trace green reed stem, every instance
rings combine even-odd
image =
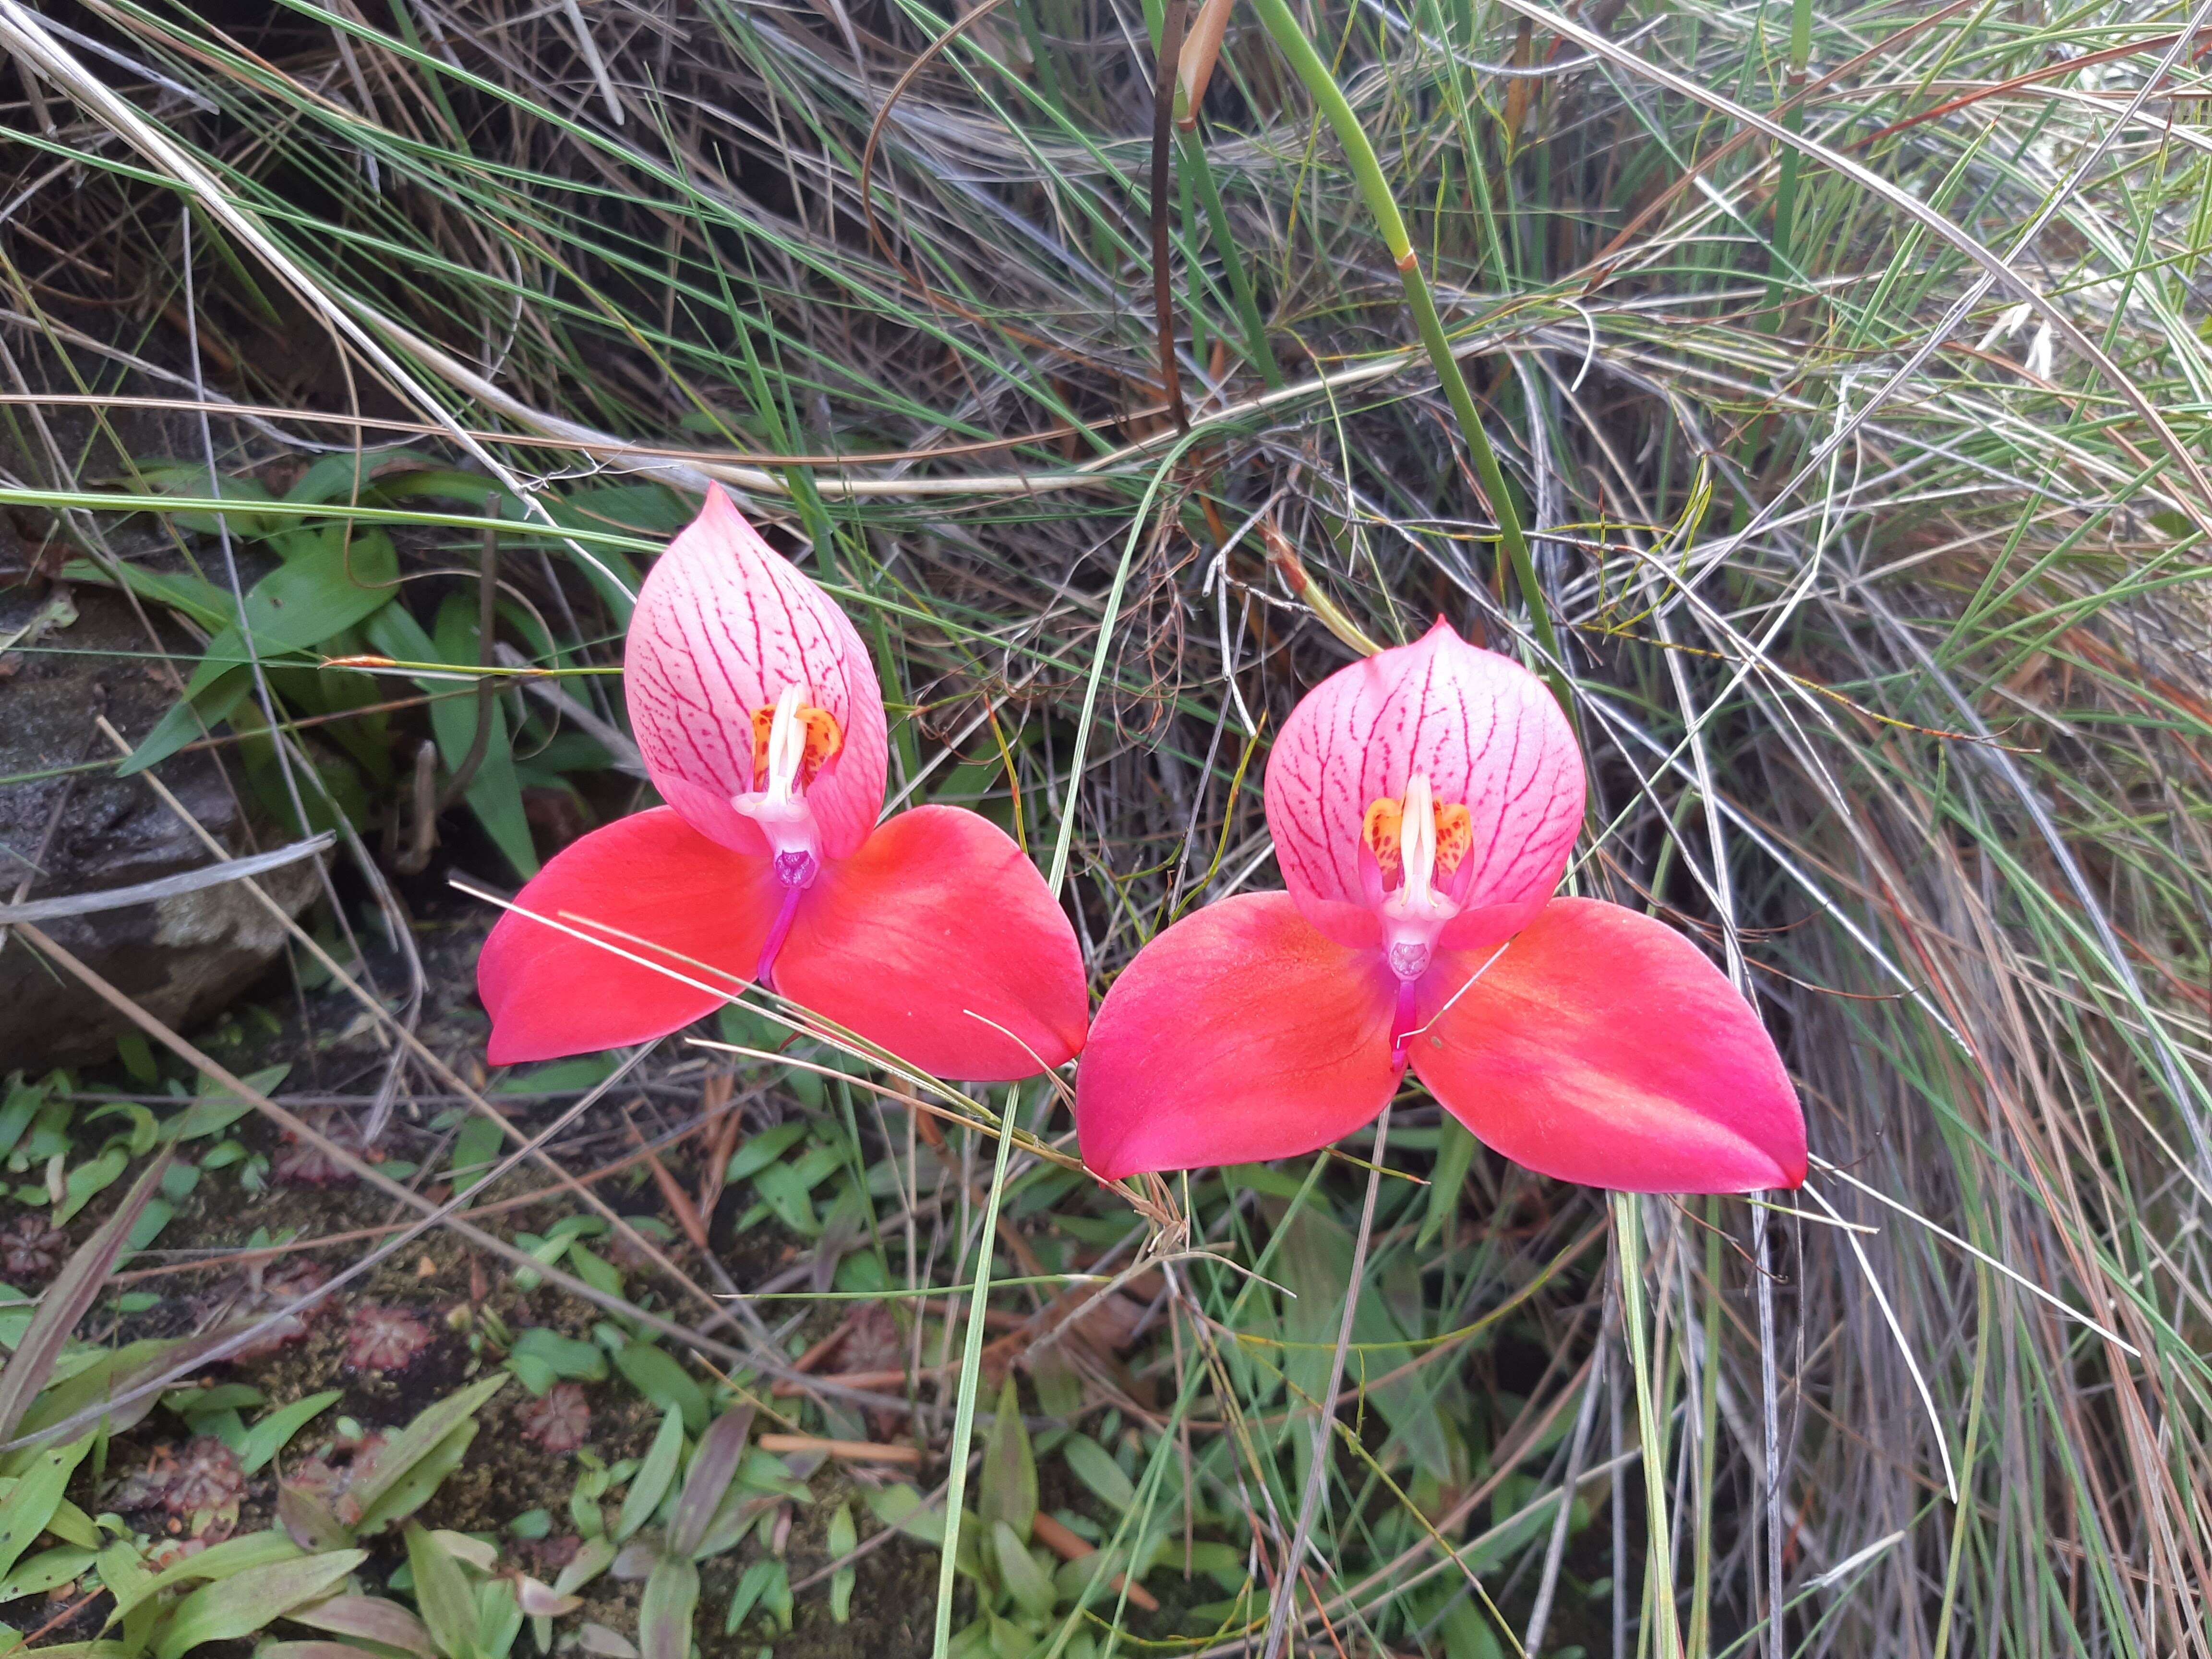
[[[1647,1321],[1640,1201],[1636,1194],[1617,1193],[1612,1195],[1628,1363],[1634,1379],[1648,1518],[1647,1589],[1655,1638],[1651,1650],[1656,1659],[1680,1659],[1681,1645],[1672,1578],[1673,1553],[1666,1486],[1667,1443],[1661,1433],[1652,1382],[1653,1363]]]
[[[933,1648],[933,1659],[946,1659],[951,1643],[957,1557],[981,1372],[980,1364],[991,1277],[991,1263],[1001,1197],[1014,1136],[1015,1118],[1020,1090],[1009,1086],[998,1132],[998,1144],[992,1178],[987,1194],[963,1345],[960,1383],[950,1446],[945,1516]]]
[[[1546,674],[1563,707],[1570,705],[1570,693],[1560,670],[1559,647],[1519,514],[1462,372],[1453,351],[1401,215],[1382,173],[1378,156],[1334,76],[1283,0],[1254,0],[1261,22],[1303,82],[1339,140],[1357,183],[1393,258],[1419,334],[1467,441],[1474,471],[1498,519],[1501,547],[1529,612],[1532,631],[1547,659]]]

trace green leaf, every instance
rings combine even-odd
[[[755,1189],[777,1218],[793,1231],[806,1238],[818,1238],[824,1231],[810,1197],[811,1188],[792,1166],[778,1162],[759,1170],[753,1177]]]
[[[477,1604],[463,1566],[435,1535],[410,1520],[403,1529],[417,1606],[434,1644],[448,1659],[471,1659],[478,1622]]]
[[[224,503],[222,514],[200,509],[180,509],[167,514],[180,528],[202,535],[217,535],[224,523],[233,535],[258,540],[276,532],[292,521],[287,515],[260,513],[255,509],[275,501],[270,490],[253,478],[216,474],[204,462],[178,459],[146,459],[137,464],[139,476],[149,488],[159,494]]]
[[[614,1534],[617,1542],[628,1540],[653,1518],[672,1485],[683,1454],[684,1422],[681,1410],[671,1406],[652,1445],[626,1492]]]
[[[941,1547],[945,1532],[943,1509],[928,1506],[920,1492],[909,1484],[901,1483],[868,1492],[866,1498],[872,1511],[881,1523],[925,1543]]]
[[[249,1476],[259,1473],[306,1424],[343,1397],[343,1390],[333,1389],[313,1394],[265,1414],[250,1427],[238,1451],[243,1473]]]
[[[270,1530],[228,1540],[125,1587],[103,1570],[103,1577],[117,1598],[107,1621],[110,1626],[148,1598],[182,1583],[197,1581],[220,1582],[261,1566],[302,1559],[304,1553],[280,1532]]]
[[[226,1090],[209,1078],[200,1078],[198,1097],[185,1111],[167,1127],[167,1138],[179,1142],[217,1134],[255,1109],[249,1101]],[[244,1076],[240,1080],[250,1089],[264,1096],[270,1095],[284,1081],[292,1068],[289,1063],[266,1067]]]
[[[681,1411],[687,1428],[694,1432],[703,1432],[708,1420],[708,1406],[703,1389],[675,1358],[652,1344],[631,1340],[614,1357],[617,1367],[646,1398],[665,1409],[672,1408]]]
[[[548,1328],[531,1327],[520,1331],[510,1351],[511,1357],[527,1355],[544,1364],[555,1376],[572,1380],[594,1382],[605,1380],[609,1372],[606,1352],[596,1343],[582,1339],[572,1338]]]
[[[1504,1651],[1488,1617],[1470,1597],[1463,1596],[1455,1601],[1442,1619],[1438,1630],[1446,1659],[1504,1659]]]
[[[679,1504],[670,1523],[668,1547],[672,1553],[690,1557],[696,1556],[712,1522],[730,1490],[751,1431],[756,1408],[741,1405],[716,1418],[702,1437],[686,1474]]]
[[[236,1639],[252,1634],[297,1607],[320,1598],[367,1559],[367,1551],[350,1549],[252,1566],[216,1583],[207,1583],[185,1598],[166,1621],[155,1649],[155,1659],[173,1659],[204,1644]]]
[[[479,1183],[496,1164],[505,1138],[500,1123],[488,1116],[476,1115],[465,1121],[455,1136],[450,1158],[453,1192],[464,1194]]]
[[[325,547],[273,570],[246,592],[243,611],[255,652],[264,662],[316,646],[387,606],[398,588],[397,556],[389,536],[373,531],[346,542],[333,537]],[[118,776],[141,772],[198,737],[200,721],[211,726],[232,714],[252,685],[250,658],[236,622],[237,610],[225,604],[222,625],[213,637],[187,683],[185,701],[170,709],[118,769]]]
[[[188,693],[182,700],[170,708],[117,769],[117,776],[129,776],[142,771],[170,757],[230,717],[253,688],[250,666],[232,666]]]
[[[390,1503],[403,1482],[410,1482],[410,1497],[419,1482],[410,1481],[418,1464],[442,1467],[448,1473],[474,1432],[473,1414],[509,1380],[507,1373],[500,1370],[427,1407],[387,1443],[369,1478],[347,1495],[360,1510],[362,1528],[386,1524],[410,1512],[429,1495],[425,1491],[404,1509]]]
[[[379,1468],[378,1494],[373,1503],[362,1506],[350,1528],[357,1535],[368,1535],[384,1529],[410,1516],[428,1501],[442,1483],[460,1465],[480,1426],[471,1419],[459,1425],[422,1455],[412,1460],[404,1473],[386,1485]]]
[[[1127,1510],[1135,1502],[1136,1492],[1130,1480],[1108,1452],[1094,1440],[1081,1433],[1072,1433],[1060,1444],[1060,1454],[1071,1473],[1098,1498],[1115,1510]]]
[[[851,1554],[857,1546],[857,1531],[848,1504],[841,1504],[834,1510],[828,1524],[824,1549],[833,1562]],[[830,1583],[830,1601],[832,1621],[841,1625],[849,1622],[851,1598],[857,1577],[854,1570],[847,1566],[833,1571]]]
[[[74,1546],[48,1549],[24,1559],[0,1580],[0,1603],[12,1601],[26,1595],[45,1593],[72,1581],[95,1561],[95,1551]]]
[[[417,1617],[399,1603],[384,1598],[343,1594],[296,1609],[288,1616],[295,1622],[428,1659],[435,1659],[436,1651],[428,1631]]]
[[[0,1500],[0,1576],[10,1572],[50,1523],[63,1500],[68,1481],[92,1445],[94,1437],[88,1434],[73,1442],[40,1449],[5,1498]]]
[[[789,1589],[787,1567],[781,1560],[766,1558],[749,1564],[739,1580],[725,1620],[725,1634],[734,1634],[757,1605],[765,1604],[783,1628],[788,1628]],[[781,1593],[779,1599],[773,1592],[780,1585]],[[776,1614],[779,1604],[786,1611]]]
[[[700,1591],[697,1567],[687,1558],[663,1555],[655,1562],[648,1576],[641,1601],[638,1627],[641,1659],[688,1659],[692,1638],[692,1623]]]
[[[65,1500],[58,1505],[46,1524],[46,1532],[64,1542],[86,1549],[99,1550],[106,1541],[106,1535],[86,1512],[74,1504]]]
[[[1022,1546],[1026,1547],[1037,1510],[1038,1486],[1032,1450],[1021,1416],[1017,1387],[1011,1373],[1003,1383],[986,1445],[978,1485],[977,1511],[985,1525],[1006,1524]]]
[[[621,1274],[604,1258],[572,1239],[568,1245],[568,1260],[576,1275],[592,1288],[611,1297],[621,1297],[625,1294]]]
[[[124,1146],[109,1146],[94,1158],[70,1171],[64,1183],[66,1197],[53,1218],[55,1225],[65,1225],[88,1202],[118,1178],[128,1166],[131,1154]]]
[[[1416,1251],[1426,1249],[1456,1212],[1477,1145],[1474,1135],[1447,1114],[1441,1125],[1438,1150],[1427,1199],[1426,1214],[1415,1244]]]
[[[1002,1520],[991,1522],[991,1538],[1000,1580],[1024,1612],[1036,1620],[1049,1619],[1057,1598],[1054,1583],[1031,1557],[1025,1544],[1008,1523]]]
[[[731,1157],[726,1172],[726,1181],[733,1182],[750,1177],[778,1159],[787,1149],[805,1134],[809,1126],[802,1121],[781,1123],[747,1139]]]
[[[523,1615],[513,1583],[502,1578],[493,1578],[477,1586],[477,1619],[475,1648],[483,1659],[506,1659],[522,1626]]]
[[[211,634],[235,621],[235,605],[230,595],[213,584],[191,574],[157,572],[120,562],[113,568],[124,588],[184,614]],[[64,563],[63,580],[111,586],[117,585],[108,570],[89,560],[76,559]]]

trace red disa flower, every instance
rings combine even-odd
[[[1376,1116],[1410,1065],[1441,1103],[1488,1146],[1530,1169],[1564,1180],[1634,1192],[1734,1192],[1797,1186],[1806,1172],[1805,1126],[1795,1091],[1753,1010],[1689,939],[1638,911],[1554,895],[1583,816],[1584,775],[1571,726],[1540,682],[1509,659],[1469,645],[1441,621],[1424,639],[1345,668],[1312,690],[1285,723],[1266,772],[1265,808],[1289,892],[1235,896],[1179,921],[1140,951],[1103,1000],[1078,1079],[1078,1125],[1085,1164],[1102,1177],[1293,1156],[1328,1145]]]
[[[647,576],[628,635],[624,682],[632,724],[649,777],[667,803],[592,832],[551,860],[494,928],[479,961],[478,989],[495,1022],[488,1054],[494,1064],[541,1060],[645,1041],[684,1027],[756,980],[937,1076],[974,1081],[1018,1079],[1063,1064],[1083,1047],[1088,1005],[1083,968],[1072,927],[1037,872],[1006,834],[975,812],[924,805],[879,823],[889,753],[881,688],[858,634],[828,595],[763,541],[716,487],[699,518],[675,539]],[[667,967],[667,973],[622,958],[587,938]]]

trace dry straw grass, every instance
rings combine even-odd
[[[1363,1295],[1425,1340],[1510,1307],[1527,1364],[1465,1336],[1411,1383],[1466,1417],[1456,1476],[1441,1489],[1340,1447],[1297,1615],[1318,1650],[1474,1653],[1573,1638],[1601,1650],[1922,1656],[2206,1652],[2208,1271],[2212,788],[2203,252],[2212,222],[2199,7],[1480,6],[1368,0],[1299,14],[1379,155],[1534,538],[1538,595],[1500,578],[1496,524],[1339,144],[1251,19],[1239,16],[1166,200],[1152,202],[1154,9],[1024,0],[952,18],[924,4],[466,1],[0,7],[20,76],[1,242],[15,509],[49,511],[97,551],[150,430],[209,448],[222,470],[402,440],[548,497],[585,478],[726,479],[865,610],[886,669],[918,708],[897,763],[925,790],[981,755],[1017,779],[1030,848],[1067,883],[1101,982],[1180,908],[1272,878],[1253,764],[1267,730],[1354,636],[1400,641],[1439,611],[1504,648],[1534,652],[1531,602],[1556,627],[1596,787],[1582,889],[1662,908],[1723,955],[1783,1036],[1823,1162],[1794,1207],[1620,1206],[1612,1242],[1632,1295],[1583,1253],[1599,1200],[1480,1160],[1465,1214],[1425,1237],[1425,1196],[1383,1206]],[[1156,1496],[1209,1443],[1231,1447],[1190,1479],[1247,1515],[1271,1583],[1295,1517],[1311,1404],[1233,1340],[1267,1297],[1236,1273],[1186,1261],[1167,1280]],[[1249,1264],[1277,1237],[1254,1198],[1214,1189],[1158,1200]],[[526,577],[585,660],[614,661],[612,618],[552,565]],[[976,1217],[917,1206],[935,1284],[968,1282]],[[473,518],[455,514],[416,551],[427,568],[472,568]],[[1356,1169],[1309,1179],[1305,1202],[1353,1218],[1367,1183]],[[1392,1158],[1425,1170],[1435,1112],[1406,1097]],[[1163,392],[1154,280],[1170,302],[1183,430]],[[1018,1212],[1055,1166],[1017,1147],[1003,1191]],[[1489,1650],[1449,1609],[1478,1588],[1504,1614]],[[1592,1533],[1553,1522],[1566,1488],[1608,1503]]]

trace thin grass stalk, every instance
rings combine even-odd
[[[1644,1242],[1640,1199],[1634,1194],[1616,1193],[1612,1195],[1619,1259],[1626,1361],[1634,1382],[1648,1528],[1645,1595],[1652,1621],[1644,1634],[1653,1641],[1659,1659],[1680,1659],[1682,1650],[1671,1569],[1673,1555],[1666,1490],[1666,1454],[1656,1401],[1644,1273]]]
[[[1705,1312],[1700,1361],[1697,1502],[1691,1611],[1686,1645],[1691,1659],[1700,1659],[1710,1651],[1715,1498],[1717,1462],[1719,1360],[1723,1329],[1722,1239],[1719,1199],[1705,1200]]]
[[[1342,146],[1364,202],[1375,219],[1395,264],[1418,331],[1468,447],[1470,459],[1498,522],[1500,544],[1526,606],[1547,679],[1563,707],[1571,709],[1572,699],[1562,670],[1559,643],[1517,510],[1462,369],[1444,331],[1420,262],[1373,146],[1339,83],[1283,0],[1254,0],[1263,25],[1307,89]]]
[[[933,1659],[945,1659],[951,1644],[957,1548],[981,1372],[991,1269],[1000,1209],[1012,1146],[1019,1089],[1010,1085],[998,1127],[998,1143],[979,1236],[978,1257],[969,1304],[954,1419],[949,1447],[945,1517],[933,1642]]]
[[[1229,278],[1232,298],[1244,336],[1243,355],[1270,391],[1280,390],[1286,383],[1261,313],[1249,266],[1237,243],[1218,183],[1207,161],[1203,142],[1194,130],[1184,129],[1179,134],[1185,176],[1194,182],[1213,244]]]
[[[1335,1426],[1336,1399],[1344,1378],[1372,1232],[1391,1113],[1388,1103],[1376,1121],[1368,1178],[1351,1265],[1342,1319],[1328,1380],[1318,1404],[1310,1470],[1280,1585],[1272,1602],[1263,1659],[1279,1659],[1304,1570],[1304,1558],[1327,1477]]]

